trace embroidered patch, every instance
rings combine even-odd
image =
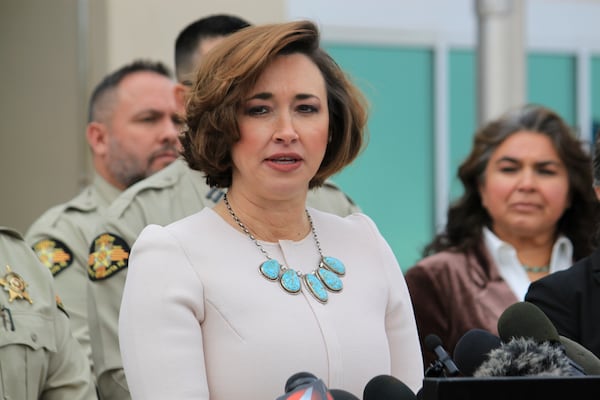
[[[51,272],[54,277],[71,265],[74,259],[73,254],[69,247],[61,241],[56,239],[42,239],[33,245],[33,249],[44,266],[46,266]]]
[[[127,267],[130,249],[126,242],[118,236],[107,233],[103,233],[95,238],[91,245],[88,260],[88,271],[89,279],[93,281],[102,280],[107,278]]]
[[[0,280],[0,286],[4,287],[4,290],[9,293],[9,303],[16,299],[22,299],[27,300],[31,305],[33,302],[26,290],[28,285],[20,275],[12,271],[9,265],[6,265],[6,273]]]

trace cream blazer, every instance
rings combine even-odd
[[[283,394],[286,380],[295,373],[307,370],[322,379],[329,388],[344,389],[361,398],[365,384],[378,374],[390,374],[405,382],[415,393],[422,385],[421,353],[411,301],[402,272],[393,253],[371,219],[363,214],[355,214],[344,218],[309,208],[324,255],[339,258],[346,266],[342,292],[330,293],[327,305],[316,301],[304,288],[299,295],[287,294],[278,284],[263,277],[258,270],[265,257],[248,237],[228,224],[209,207],[200,212],[165,227],[151,225],[145,228],[132,248],[119,319],[119,338],[124,368],[132,399],[194,399],[229,400],[235,398],[274,399]],[[262,244],[271,257],[308,274],[317,266],[319,256],[312,234],[301,240]]]

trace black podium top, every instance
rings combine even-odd
[[[533,400],[537,399],[550,400],[566,400],[571,398],[579,400],[600,400],[600,376],[555,377],[545,376],[536,376],[534,377],[491,377],[481,378],[465,377],[443,378],[424,378],[423,385],[418,397],[422,400]]]

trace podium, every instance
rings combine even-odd
[[[531,377],[488,377],[482,378],[464,377],[442,378],[424,378],[423,385],[418,397],[422,400],[532,400],[536,399],[551,400],[565,400],[573,398],[579,400],[600,400],[600,376],[555,377],[551,376],[533,376]]]

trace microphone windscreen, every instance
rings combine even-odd
[[[344,390],[338,389],[330,389],[329,392],[334,400],[359,400],[358,398],[351,393],[348,392]]]
[[[434,352],[435,348],[442,345],[442,342],[438,335],[432,334],[430,334],[425,337],[424,342],[425,346],[429,351]]]
[[[395,377],[388,375],[378,375],[370,380],[366,385],[363,394],[363,400],[416,400],[416,396],[408,386]]]
[[[570,361],[561,348],[550,342],[545,342],[539,343],[535,340],[531,338],[516,337],[506,343],[502,343],[500,347],[491,351],[488,360],[484,361],[480,367],[476,369],[472,376],[476,377],[511,376],[572,376],[572,367]]]
[[[299,372],[294,374],[288,378],[286,382],[284,387],[285,393],[288,393],[303,385],[310,384],[314,382],[318,379],[316,376],[311,373],[302,371],[304,372]]]
[[[458,341],[454,349],[453,358],[459,369],[464,376],[472,376],[475,371],[484,361],[488,360],[491,351],[501,346],[502,342],[499,337],[483,329],[471,329],[464,334]]]
[[[560,341],[557,330],[553,324],[540,308],[533,304],[528,302],[517,302],[507,308],[500,316],[497,325],[500,338],[505,342],[509,342],[513,338],[521,337],[528,338],[532,338],[538,342],[551,342],[556,343]]]
[[[586,375],[600,375],[600,359],[592,352],[580,344],[566,337],[559,335],[559,338],[567,356],[576,363],[583,368]]]
[[[303,400],[307,399],[314,400],[335,400],[321,379],[314,379],[310,381],[308,380],[304,383],[300,384],[288,391],[283,395],[278,397],[276,400]],[[311,378],[307,375],[299,376],[302,378]],[[286,383],[286,389],[288,386]]]

